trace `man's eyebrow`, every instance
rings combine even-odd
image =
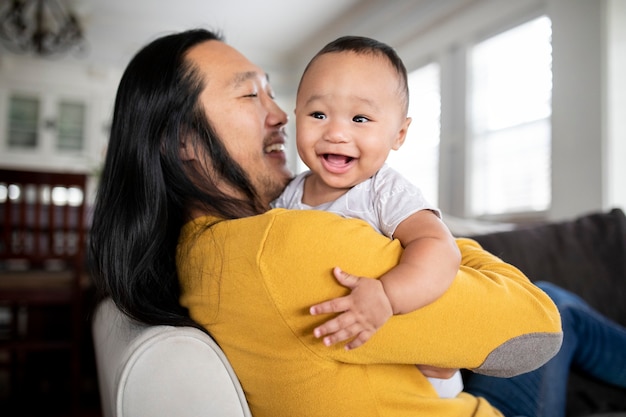
[[[248,80],[255,78],[259,75],[256,71],[248,71],[244,72],[242,72],[235,74],[233,78],[232,82],[235,86],[239,86],[242,83]],[[264,74],[268,82],[269,82],[269,76],[268,74]]]

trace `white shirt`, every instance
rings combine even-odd
[[[305,178],[309,175],[310,171],[302,172],[290,182],[279,198],[271,204],[276,208],[299,209],[310,209],[321,210],[335,213],[347,218],[356,218],[367,221],[380,233],[392,239],[398,225],[409,216],[421,210],[431,210],[441,217],[441,213],[438,209],[427,202],[419,188],[389,166],[384,165],[375,175],[352,188],[336,200],[313,207],[305,204],[302,201]]]

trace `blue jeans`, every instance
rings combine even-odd
[[[626,329],[602,316],[577,296],[553,284],[546,282],[537,282],[536,285],[549,295],[556,305],[561,315],[563,331],[563,344],[558,354],[537,370],[511,378],[495,378],[471,373],[465,380],[465,391],[477,396],[484,397],[507,417],[519,416],[538,417],[561,417],[565,415],[566,390],[570,368],[576,368],[602,381],[626,388]]]

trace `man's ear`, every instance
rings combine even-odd
[[[392,146],[393,151],[394,150],[398,150],[404,142],[405,141],[409,126],[412,120],[409,116],[403,121]]]
[[[179,148],[179,153],[180,157],[183,162],[192,161],[197,159],[197,156],[195,148],[192,144],[191,141],[183,138],[181,138]]]

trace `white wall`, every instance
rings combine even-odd
[[[607,109],[606,113],[607,141],[603,181],[606,185],[605,207],[626,207],[626,78],[623,74],[626,74],[626,2],[622,0],[608,0],[605,12],[607,28],[606,34],[607,40],[607,72],[605,85]]]
[[[548,13],[552,19],[553,35],[553,56],[552,147],[552,217],[564,217],[603,208],[606,185],[602,182],[603,158],[606,142],[602,115],[606,108],[603,98],[604,77],[603,14],[603,2],[579,0],[548,0]]]
[[[547,11],[552,20],[553,28],[553,149],[552,153],[553,197],[549,218],[558,219],[571,217],[587,212],[618,207],[626,210],[626,168],[623,163],[626,159],[626,86],[623,75],[626,71],[626,3],[621,0],[546,0]]]

